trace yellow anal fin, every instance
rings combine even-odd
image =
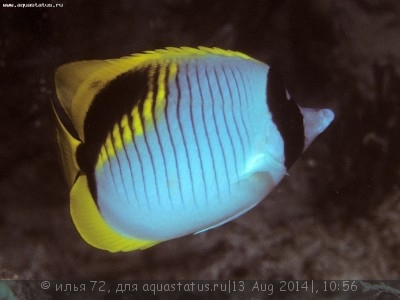
[[[161,241],[153,241],[136,239],[127,237],[120,234],[111,228],[103,219],[92,197],[88,187],[86,175],[81,175],[75,183],[71,191],[70,198],[71,196],[70,208],[73,221],[79,233],[86,242],[94,247],[112,252],[116,252],[123,251],[123,252],[141,249],[145,249],[158,243]]]

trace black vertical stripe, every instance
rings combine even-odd
[[[237,119],[236,120],[235,107],[235,102],[233,98],[232,87],[231,89],[230,81],[226,72],[225,67],[223,64],[222,68],[227,84],[229,95],[232,107],[232,110],[231,110],[234,122],[235,129],[237,133],[241,147],[242,151],[243,158],[245,161],[245,154],[243,138],[240,132]]]
[[[129,125],[132,132],[132,141],[136,154],[138,158],[138,162],[140,167],[140,172],[142,180],[142,183],[144,188],[144,192],[146,200],[147,205],[150,209],[149,197],[148,192],[148,188],[146,180],[144,176],[144,168],[141,156],[139,151],[138,150],[135,133],[133,128],[135,127],[133,125],[134,121],[131,115],[129,115]],[[139,204],[140,199],[137,199],[137,200]]]
[[[272,115],[272,119],[281,135],[283,139],[284,143],[285,166],[287,170],[292,166],[295,161],[302,153],[304,149],[304,132],[303,117],[299,108],[295,102],[287,99],[286,91],[282,80],[278,73],[272,68],[270,67],[267,78],[267,101],[269,109]]]
[[[139,103],[138,107],[138,111],[140,118],[141,126],[143,130],[143,136],[145,145],[150,159],[151,167],[153,173],[154,179],[154,185],[156,189],[156,192],[159,204],[160,204],[160,196],[156,170],[152,150],[149,144],[147,134],[146,122],[143,109],[144,109],[145,98]],[[155,76],[155,74],[150,72],[150,70],[149,69],[148,76],[148,80],[152,80],[154,78],[150,78],[150,76]],[[150,89],[149,82],[147,82],[148,87],[148,91]],[[154,89],[153,92],[154,94]]]
[[[200,162],[200,167],[202,175],[202,178],[204,186],[206,198],[206,202],[208,200],[207,195],[208,197],[208,193],[203,166],[203,162],[202,157],[199,146],[198,139],[195,127],[193,115],[193,96],[192,89],[189,76],[188,64],[186,64],[186,69],[185,67],[186,74],[186,78],[188,85],[189,94],[190,116],[192,129],[194,136],[197,150],[197,154],[199,158]],[[197,66],[195,66],[196,68],[196,73],[197,71]]]
[[[214,67],[214,72],[218,89],[219,94],[222,101],[222,105],[223,107],[222,111],[225,129],[226,129],[228,135],[229,143],[231,147],[234,159],[234,163],[235,173],[236,177],[238,177],[237,156],[236,149],[235,149],[230,131],[230,127],[228,127],[226,116],[226,100],[224,97],[222,90],[221,85],[219,81],[219,77],[215,68]]]
[[[183,198],[181,182],[180,174],[178,165],[178,161],[177,157],[176,148],[175,144],[173,140],[170,126],[169,113],[169,83],[170,69],[170,65],[167,65],[166,69],[165,80],[164,78],[165,96],[165,100],[164,117],[166,121],[167,130],[169,138],[170,143],[173,150],[173,154],[174,158],[176,172],[178,177],[179,191],[180,197],[182,202],[183,202]],[[177,72],[175,76],[178,76],[178,72]]]
[[[247,89],[247,85],[243,78],[242,72],[241,72],[240,68],[236,68],[237,72],[239,75],[241,83],[242,83],[243,89],[245,93],[246,109],[248,112],[249,110],[249,97]],[[252,100],[254,100],[253,98]]]
[[[183,131],[183,129],[180,116],[180,108],[182,99],[181,98],[181,91],[179,78],[179,74],[181,71],[178,65],[177,68],[177,72],[176,79],[175,81],[178,95],[177,96],[177,106],[176,110],[177,118],[179,126],[179,130],[182,138],[183,145],[185,150],[186,160],[188,168],[190,178],[192,195],[193,196],[193,200],[196,201],[194,189],[194,185],[192,171],[191,167],[187,148],[186,141]]]
[[[127,160],[129,168],[129,172],[131,177],[132,187],[134,192],[135,200],[138,201],[138,195],[135,187],[135,183],[134,179],[133,174],[132,164],[127,151],[124,139],[124,132],[125,130],[129,130],[129,126],[128,128],[122,128],[122,125],[118,124],[119,133],[121,137],[122,144],[124,151],[125,156]],[[129,121],[129,118],[128,119]]]
[[[218,178],[216,173],[215,164],[215,159],[213,153],[213,149],[211,146],[211,144],[205,118],[205,105],[209,102],[204,100],[202,89],[204,89],[203,88],[200,82],[198,66],[196,64],[195,68],[196,72],[196,77],[201,99],[201,113],[203,126],[205,131],[206,139],[212,162],[214,177],[214,179],[217,185],[217,191],[219,196],[220,191],[220,187]]]
[[[257,100],[252,97],[254,97],[253,94],[250,98],[250,94],[248,90],[248,87],[252,85],[250,83],[248,80],[245,82],[240,68],[237,68],[237,73],[239,74],[240,80],[241,81],[244,93],[244,97],[246,104],[246,108],[241,111],[246,111],[247,119],[247,123],[246,121],[245,125],[249,124],[249,122],[251,118],[250,114],[250,110],[249,99],[252,101],[253,101]],[[247,130],[247,125],[246,128]]]
[[[234,70],[231,69],[231,72],[233,76],[235,85],[236,88],[239,96],[240,108],[240,118],[242,125],[242,126],[244,129],[247,140],[247,144],[249,148],[251,143],[250,140],[250,138],[247,126],[246,127],[246,122],[244,122],[243,116],[243,112],[247,110],[248,112],[248,109],[242,105],[243,98],[244,98],[239,87],[237,76],[234,71]],[[243,88],[244,90],[244,84],[242,84]]]
[[[164,175],[168,186],[168,178],[169,178],[167,169],[165,156],[159,132],[158,127],[156,116],[157,96],[159,88],[158,81],[159,81],[160,71],[160,67],[158,64],[157,67],[153,77],[153,85],[152,83],[154,90],[153,89],[152,109],[152,113],[151,111],[153,124],[155,131],[156,135],[158,144],[160,149],[162,159],[164,170]],[[170,200],[172,206],[172,201],[170,191],[170,190],[167,186],[168,197]]]
[[[123,115],[131,112],[134,106],[138,104],[140,100],[146,96],[147,90],[147,75],[148,71],[145,69],[138,69],[129,71],[118,76],[112,80],[101,90],[96,94],[84,120],[84,143],[78,147],[76,156],[81,171],[87,175],[89,188],[92,195],[95,200],[97,199],[96,181],[94,174],[101,147],[105,143],[107,136],[115,124],[121,120]]]
[[[115,176],[113,170],[112,164],[110,164],[112,163],[108,164],[112,180],[114,187],[117,193],[118,193],[118,189],[116,183]],[[107,158],[108,161],[110,159],[110,155],[109,154],[106,146],[104,146],[105,151]]]
[[[215,100],[211,86],[210,80],[208,72],[208,68],[209,66],[207,65],[205,73],[208,84],[209,91],[212,99],[212,114],[216,132],[219,146],[221,150],[221,153],[223,158],[225,171],[225,175],[227,179],[228,183],[228,188],[230,191],[230,178],[229,173],[227,167],[227,161],[224,147],[223,147],[219,130],[219,126],[218,126],[215,114],[215,108],[216,100]],[[220,99],[221,99],[222,102],[222,96]]]
[[[110,133],[110,138],[111,136],[110,142],[113,148],[113,150],[115,154],[116,161],[118,165],[119,175],[120,173],[121,182],[124,192],[127,202],[129,199],[125,184],[123,175],[122,168],[119,156],[117,152],[117,147],[116,149],[115,142],[114,132],[113,129]],[[118,123],[114,126],[118,126],[119,127]],[[122,137],[121,138],[122,140]]]

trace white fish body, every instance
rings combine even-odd
[[[156,243],[215,227],[233,219],[255,206],[276,186],[294,162],[309,145],[333,120],[333,113],[328,109],[319,110],[300,108],[291,100],[287,100],[285,87],[276,72],[263,63],[237,52],[202,47],[198,49],[186,48],[170,48],[113,60],[80,62],[64,65],[56,72],[56,87],[62,109],[56,109],[58,121],[58,138],[68,181],[71,186],[71,213],[75,224],[84,239],[93,246],[114,252],[146,248]],[[65,119],[69,119],[73,126],[67,126]]]

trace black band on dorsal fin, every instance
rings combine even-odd
[[[98,93],[94,98],[92,104],[87,113],[84,123],[84,128],[85,142],[78,147],[77,152],[77,161],[81,170],[87,174],[89,188],[95,201],[96,201],[96,185],[94,175],[95,166],[102,146],[105,142],[109,133],[113,130],[115,124],[121,121],[125,114],[131,115],[133,107],[144,101],[148,91],[148,81],[150,67],[129,71],[120,75],[111,81],[102,89]]]
[[[302,153],[304,149],[305,140],[304,131],[303,116],[297,104],[292,100],[288,100],[285,87],[280,75],[272,68],[270,67],[267,78],[267,104],[272,115],[272,119],[281,135],[284,142],[285,166],[288,170]]]

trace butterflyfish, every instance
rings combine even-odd
[[[117,59],[82,61],[60,66],[54,74],[58,101],[53,102],[57,123],[57,136],[67,182],[70,187],[70,212],[74,223],[82,238],[92,246],[112,252],[144,249],[161,242],[217,227],[243,214],[259,203],[281,180],[295,161],[318,135],[330,124],[334,117],[332,110],[303,108],[290,99],[281,78],[275,69],[240,52],[204,47],[193,48],[183,47],[149,51]]]

